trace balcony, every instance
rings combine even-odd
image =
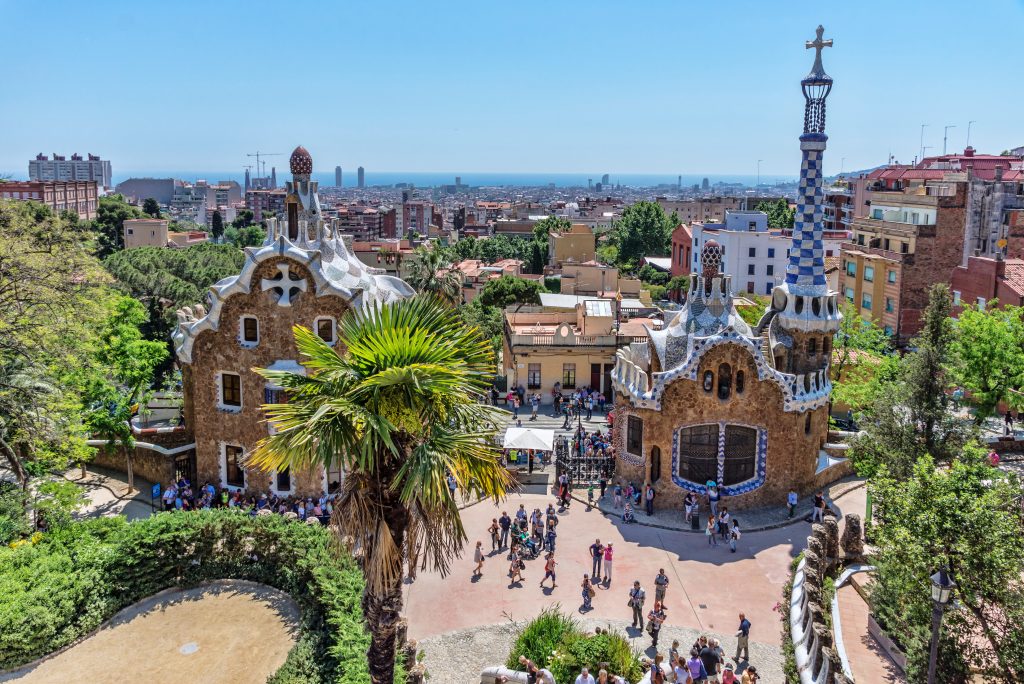
[[[936,233],[936,224],[917,224],[865,217],[854,217],[851,226],[854,231],[860,231],[886,237],[890,237],[900,240],[915,237],[934,237]]]
[[[556,335],[536,335],[515,333],[511,334],[506,333],[510,348],[546,346],[550,347],[571,348],[582,347],[606,347],[614,349],[636,342],[646,342],[648,338],[646,335],[641,336],[619,335],[615,334],[586,336],[582,335],[575,335],[571,338],[556,339]]]
[[[858,252],[872,255],[887,259],[899,263],[912,264],[915,256],[911,253],[902,253],[877,247],[873,247],[866,245],[862,245],[852,242],[847,241],[840,244],[841,253],[851,253]]]

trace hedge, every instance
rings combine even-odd
[[[121,609],[167,588],[194,586],[215,579],[241,579],[266,584],[289,594],[301,607],[301,634],[282,668],[269,679],[277,684],[325,682],[360,684],[369,681],[365,656],[369,642],[360,607],[364,584],[360,569],[348,554],[335,552],[330,533],[323,527],[296,523],[276,515],[252,516],[230,509],[185,513],[164,513],[130,523],[121,518],[104,518],[72,523],[16,548],[0,548],[0,669],[12,669],[52,652],[91,632]],[[404,679],[403,667],[397,667],[396,682]]]

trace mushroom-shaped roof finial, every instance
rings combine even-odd
[[[293,175],[310,175],[312,172],[312,159],[310,154],[304,147],[300,145],[292,153],[290,159],[290,170]]]

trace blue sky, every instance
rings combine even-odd
[[[247,163],[246,151],[288,152],[299,143],[310,149],[318,170],[362,165],[374,170],[753,174],[760,158],[762,174],[796,174],[803,103],[798,84],[814,58],[803,46],[821,22],[836,46],[825,51],[824,64],[836,83],[829,101],[827,173],[883,164],[890,152],[906,163],[918,152],[921,123],[932,153],[941,152],[944,124],[958,125],[949,131],[949,150],[964,147],[969,120],[975,120],[970,143],[986,153],[1024,144],[1023,90],[1016,69],[1024,11],[1023,0],[810,3],[806,2],[575,1],[309,2],[140,2],[0,0],[0,38],[5,66],[0,89],[0,172],[26,175],[28,159],[40,152],[94,152],[112,160],[116,173],[156,170],[237,170]]]

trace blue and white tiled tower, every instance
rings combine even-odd
[[[840,318],[836,293],[829,292],[825,273],[823,239],[823,155],[828,139],[825,132],[826,102],[834,80],[823,70],[821,49],[832,46],[832,40],[823,40],[824,27],[818,26],[815,41],[807,41],[806,48],[816,50],[815,60],[810,72],[801,82],[805,105],[803,133],[800,137],[801,161],[800,177],[791,249],[785,282],[776,288],[773,294],[772,308],[776,310],[781,325],[788,329],[806,332],[829,332],[837,329]]]

